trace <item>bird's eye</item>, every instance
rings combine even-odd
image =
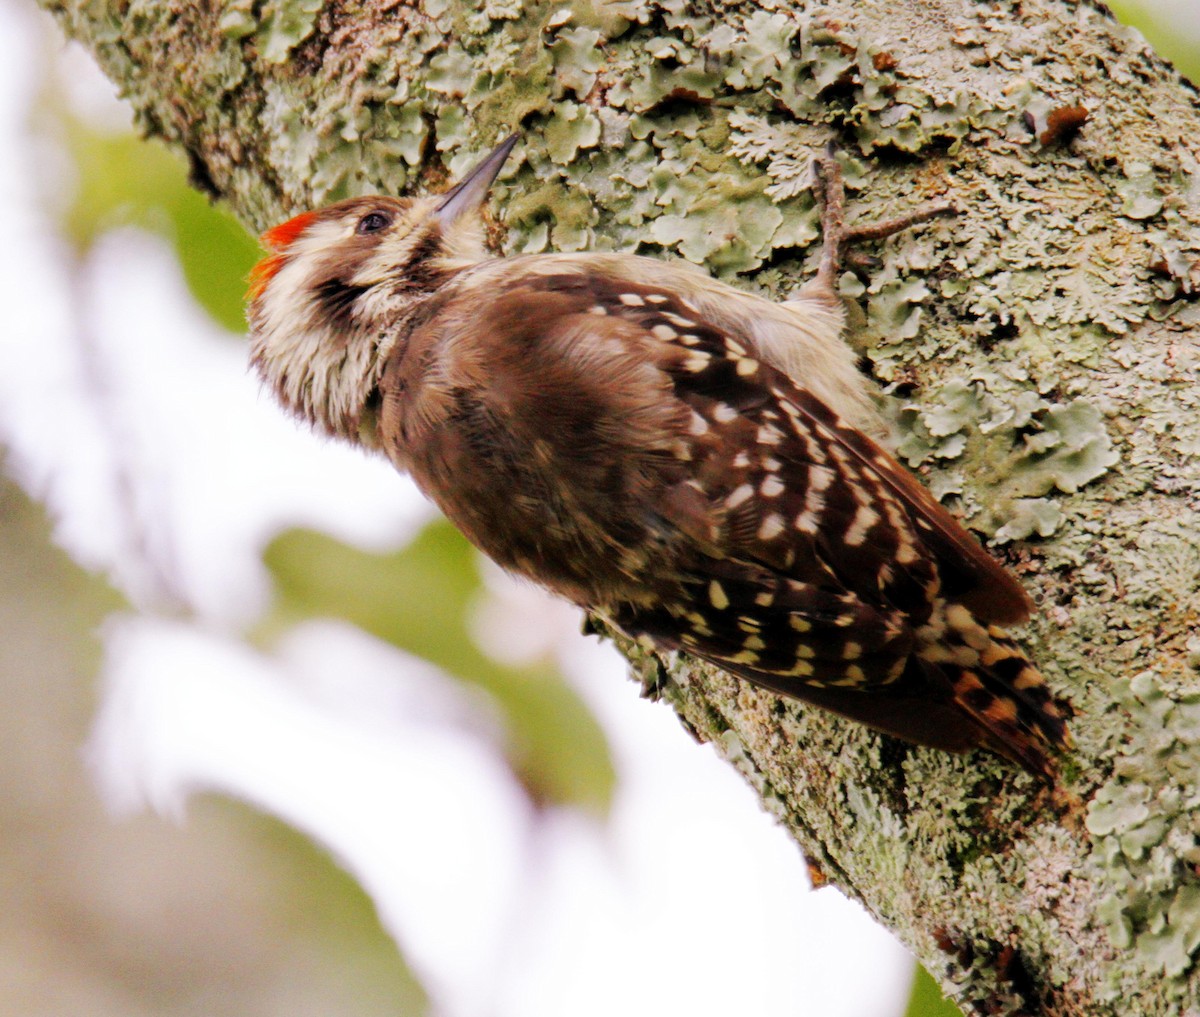
[[[383,212],[374,211],[363,216],[359,221],[356,228],[356,234],[364,235],[380,231],[391,224],[391,217]]]

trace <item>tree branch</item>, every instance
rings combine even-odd
[[[841,283],[862,308],[853,334],[868,368],[891,393],[901,456],[988,538],[1037,595],[1042,611],[1022,637],[1052,685],[1075,703],[1078,749],[1064,764],[1064,782],[1088,804],[1084,829],[1053,807],[1027,777],[981,754],[965,759],[906,747],[679,658],[665,669],[632,646],[622,648],[692,729],[739,768],[820,871],[896,931],[969,1011],[980,1014],[1175,1014],[1200,1008],[1200,850],[1192,804],[1200,793],[1200,643],[1194,633],[1200,612],[1200,390],[1196,292],[1200,259],[1200,108],[1195,90],[1100,8],[1067,0],[836,0],[816,5],[603,1],[576,4],[336,2],[90,3],[44,3],[93,52],[136,109],[142,129],[187,151],[195,180],[255,229],[348,193],[435,185],[514,127],[527,131],[514,172],[497,188],[510,250],[635,248],[681,255],[780,296],[797,287],[817,235],[808,160],[827,139],[839,140],[864,218],[895,214],[920,201],[951,198],[966,214],[887,242],[882,269]]]

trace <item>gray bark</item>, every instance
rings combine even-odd
[[[509,250],[626,248],[681,255],[780,296],[800,282],[817,239],[807,160],[829,138],[842,143],[859,215],[893,214],[921,199],[949,197],[965,211],[957,219],[888,241],[867,285],[842,280],[857,309],[852,339],[890,399],[902,455],[1021,575],[1042,607],[1021,638],[1054,687],[1074,703],[1077,748],[1064,762],[1065,803],[996,759],[911,749],[680,659],[666,667],[623,647],[699,738],[714,743],[797,840],[812,867],[892,927],[968,1012],[982,1014],[1200,1014],[1200,825],[1193,806],[1200,798],[1200,592],[1200,400],[1196,286],[1200,278],[1200,107],[1195,90],[1099,7],[1062,0],[841,0],[812,4],[607,0],[562,4],[496,0],[475,4],[269,0],[265,3],[45,2],[69,35],[84,41],[133,105],[143,129],[187,151],[196,184],[227,202],[249,227],[262,228],[303,207],[357,192],[435,186],[512,128],[526,131],[515,172],[496,188]]]

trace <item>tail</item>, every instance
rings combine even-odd
[[[972,720],[979,734],[979,744],[1053,784],[1057,780],[1052,754],[1069,749],[1073,745],[1067,726],[1069,707],[1055,700],[1043,677],[1005,630],[997,626],[983,627],[962,605],[946,605],[942,614],[944,621],[937,642],[918,649],[917,656],[926,667],[932,667],[950,681],[953,703]]]

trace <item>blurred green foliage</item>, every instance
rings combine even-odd
[[[1195,23],[1200,14],[1200,8],[1195,8],[1190,15],[1192,23],[1189,31],[1180,31],[1177,26],[1169,23],[1170,15],[1165,12],[1164,5],[1154,0],[1108,0],[1108,5],[1121,23],[1137,28],[1161,56],[1169,60],[1187,77],[1193,82],[1200,82],[1200,33],[1195,28]]]
[[[243,298],[249,271],[261,255],[257,243],[230,214],[187,185],[184,161],[157,142],[147,142],[130,133],[98,132],[65,111],[60,117],[71,160],[79,169],[77,188],[64,218],[65,233],[84,252],[106,231],[122,225],[137,226],[162,235],[173,244],[188,287],[199,304],[222,326],[234,333],[245,333]]]
[[[607,808],[615,779],[604,736],[589,710],[548,661],[518,669],[494,662],[481,651],[470,634],[471,613],[484,594],[476,553],[449,523],[439,520],[428,525],[411,545],[393,554],[377,555],[352,548],[324,534],[296,529],[274,539],[263,557],[276,582],[277,606],[268,629],[313,617],[338,617],[385,641],[434,664],[461,681],[485,690],[502,711],[509,740],[506,750],[517,775],[535,801],[582,806],[598,812]]]
[[[303,1013],[336,1013],[344,1017],[427,1014],[427,997],[380,922],[373,902],[328,853],[291,828],[243,803],[206,796],[189,803],[186,831],[174,821],[145,816],[114,819],[101,808],[80,747],[87,741],[97,705],[94,673],[100,662],[99,629],[110,615],[129,612],[132,607],[102,579],[86,572],[52,543],[52,527],[44,511],[0,472],[0,895],[6,904],[0,922],[0,967],[5,971],[0,1012],[34,1014],[69,1013],[77,1017],[180,1017],[198,1014],[295,1014],[286,1001],[304,999]]]
[[[955,1004],[944,997],[936,982],[923,966],[917,963],[913,987],[904,1017],[962,1017],[961,1012]]]
[[[274,866],[272,874],[281,890],[272,896],[283,927],[318,940],[323,969],[311,973],[322,981],[326,999],[340,1000],[340,1015],[428,1015],[428,996],[414,973],[397,958],[395,941],[382,925],[376,905],[356,880],[323,849],[294,828],[241,802],[220,800],[208,806],[238,823],[247,838]]]

